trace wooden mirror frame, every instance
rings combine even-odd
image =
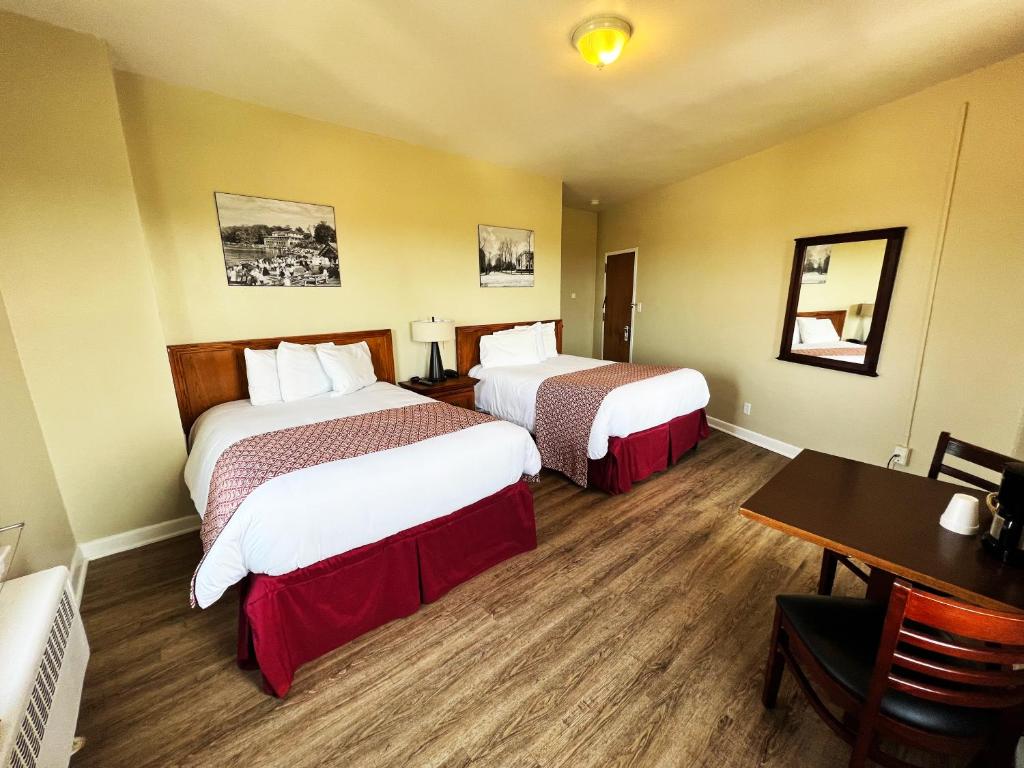
[[[796,238],[791,276],[778,360],[874,377],[878,376],[877,367],[906,227],[888,228],[801,238]],[[864,363],[855,363],[799,354],[791,351],[793,334],[798,310],[804,257],[807,246],[867,241],[870,240],[886,240],[886,244],[866,347]]]

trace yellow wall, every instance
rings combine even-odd
[[[924,471],[939,430],[945,428],[997,450],[1014,450],[1024,379],[1024,317],[1016,288],[1024,283],[1024,180],[1019,159],[1024,156],[1024,56],[1019,56],[646,195],[599,215],[599,253],[639,246],[638,297],[645,310],[636,317],[635,358],[639,361],[682,363],[704,371],[712,390],[711,413],[718,418],[791,443],[879,463],[886,462],[894,445],[905,442],[913,414],[912,469]],[[776,361],[794,237],[902,225],[908,227],[877,379]],[[963,105],[970,105],[939,276],[920,397],[915,410],[914,397],[943,215]],[[752,402],[752,414],[743,416],[743,402]]]
[[[869,240],[834,244],[830,246],[830,262],[826,280],[820,283],[801,283],[798,307],[799,311],[848,309],[850,304],[875,301],[887,240]]]
[[[857,315],[848,313],[853,304],[874,303],[876,297],[887,240],[871,240],[836,244],[831,247],[830,264],[826,282],[801,284],[798,306],[798,312],[842,309],[847,311],[842,334],[843,338],[865,339],[870,325],[862,325]]]
[[[34,532],[58,530],[61,497],[76,540],[86,541],[194,513],[180,481],[185,455],[165,350],[167,343],[390,326],[395,333],[399,374],[423,373],[427,350],[409,339],[408,321],[435,314],[466,322],[550,317],[559,309],[561,197],[560,182],[137,77],[114,75],[103,41],[6,13],[0,15],[0,79],[5,102],[0,114],[0,146],[4,147],[0,199],[0,284],[14,345],[0,355],[20,357],[25,391],[11,397],[28,436],[3,448],[24,451],[36,470],[23,489],[36,492],[37,506],[26,508]],[[344,281],[341,289],[251,289],[226,287],[213,195],[217,190],[326,203],[335,206]],[[482,222],[536,230],[536,288],[483,290],[478,283],[476,226]],[[39,562],[68,556],[67,541],[55,532],[51,548],[33,556]],[[2,386],[17,393],[21,378],[12,367]],[[45,451],[30,442],[36,415]]]
[[[0,346],[8,437],[0,459],[19,474],[26,499],[13,499],[36,532],[26,549],[37,564],[68,558],[67,523],[80,542],[192,513],[180,480],[184,452],[164,349],[166,343],[375,327],[394,329],[400,375],[422,373],[427,351],[408,339],[408,321],[435,313],[466,322],[545,318],[560,313],[561,238],[575,244],[566,272],[578,304],[565,308],[568,350],[586,353],[589,328],[599,349],[597,257],[589,286],[584,276],[590,229],[575,212],[563,233],[560,183],[552,180],[129,75],[114,76],[102,41],[0,12],[0,148],[0,294],[9,324],[0,325]],[[636,358],[695,365],[712,383],[712,415],[790,442],[883,463],[911,426],[915,467],[920,470],[941,427],[1001,451],[1021,446],[1024,319],[1015,291],[1024,281],[1024,183],[1018,161],[1024,154],[1024,57],[1018,57],[652,193],[599,216],[597,253],[640,246]],[[909,228],[877,380],[775,361],[794,237],[900,224]],[[226,286],[212,195],[214,189],[330,204],[336,209],[344,282],[341,289],[245,289]],[[537,286],[531,289],[479,289],[475,229],[481,222],[536,230]],[[941,225],[963,102],[971,103],[946,229]],[[917,378],[930,307],[934,307],[917,400]],[[931,303],[932,279],[944,231],[941,267]],[[752,416],[742,416],[742,401],[753,402]]]
[[[593,331],[595,311],[595,293],[594,264],[597,248],[597,213],[566,208],[562,212],[561,264],[561,316],[563,320],[563,349],[565,353],[590,357],[593,353]]]
[[[4,147],[0,184],[0,286],[27,382],[71,526],[78,540],[87,540],[182,515],[181,473],[184,451],[149,266],[142,235],[106,48],[99,40],[8,14],[0,14],[0,76],[4,101],[0,116],[0,146]]]
[[[966,132],[956,179],[919,392],[913,423],[914,444],[920,447],[917,466],[927,465],[928,443],[943,429],[994,449],[1024,457],[1024,180],[1024,55],[964,79],[951,88],[970,101]]]
[[[26,522],[15,557],[12,576],[70,562],[75,544],[14,342],[3,301],[0,296],[0,421],[3,425],[3,438],[0,442],[0,526],[22,521]]]
[[[167,343],[175,343],[385,327],[394,332],[398,370],[401,377],[425,373],[427,348],[410,340],[409,321],[436,315],[467,323],[546,318],[559,312],[561,181],[495,166],[133,75],[117,73],[117,87],[142,218],[153,265]],[[213,194],[215,190],[331,205],[335,208],[342,276],[342,288],[298,289],[229,287],[226,283]],[[480,288],[477,252],[478,223],[535,229],[536,271],[534,288]],[[445,366],[455,368],[453,344],[445,346]]]

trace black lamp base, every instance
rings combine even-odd
[[[435,381],[444,381],[444,371],[438,342],[431,342],[431,348],[428,377]]]

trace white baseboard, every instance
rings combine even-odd
[[[143,527],[117,534],[81,543],[77,548],[86,562],[126,551],[149,544],[165,540],[198,529],[200,525],[200,518],[194,514]]]
[[[80,607],[82,599],[88,565],[88,561],[84,556],[80,546],[76,546],[69,568],[71,587],[77,603]]]
[[[72,590],[79,605],[81,604],[89,562],[94,560],[181,535],[199,529],[200,521],[197,516],[190,515],[179,518],[84,542],[76,547],[69,567]]]
[[[708,416],[708,422],[711,427],[753,444],[790,458],[793,458],[800,453],[802,449],[796,446],[713,417]]]

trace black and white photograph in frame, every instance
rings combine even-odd
[[[832,244],[806,246],[801,278],[801,284],[822,284],[826,282],[829,268]]]
[[[332,206],[281,200],[229,193],[214,192],[228,286],[297,287],[339,287],[341,283],[340,268],[334,210]]]
[[[478,239],[480,287],[534,287],[534,232],[530,230],[487,225],[478,225]]]

